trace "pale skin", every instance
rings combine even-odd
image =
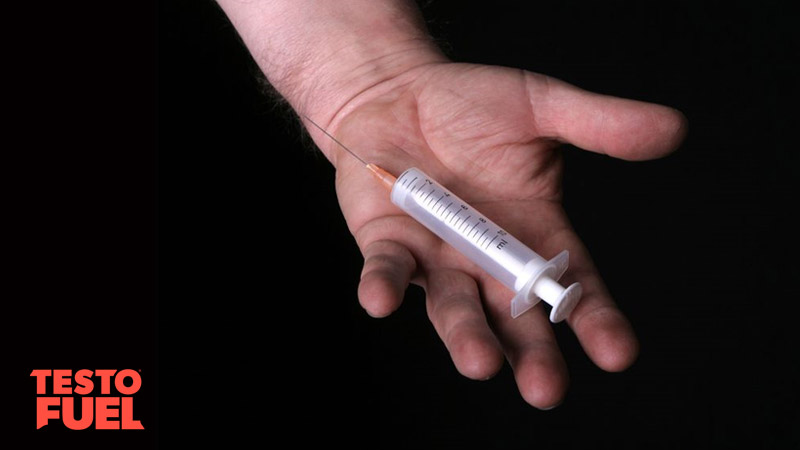
[[[640,350],[631,325],[615,304],[582,242],[573,230],[560,204],[562,165],[558,144],[567,142],[586,150],[628,160],[646,160],[665,156],[679,145],[686,133],[686,120],[679,111],[663,106],[591,93],[550,77],[517,69],[449,62],[429,40],[413,3],[402,0],[343,0],[331,2],[309,0],[219,1],[271,83],[301,115],[309,116],[365,159],[397,175],[410,166],[421,168],[547,259],[566,249],[570,251],[570,266],[561,284],[581,283],[585,294],[567,322],[594,363],[611,373],[629,368]],[[357,297],[367,313],[375,317],[386,317],[399,307],[409,282],[424,287],[428,314],[460,374],[476,380],[489,379],[508,359],[523,399],[537,408],[548,409],[560,404],[568,386],[568,374],[544,306],[540,305],[512,320],[509,307],[513,293],[392,204],[384,187],[356,160],[308,123],[312,137],[336,169],[336,190],[345,219],[365,259]]]

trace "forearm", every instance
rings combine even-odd
[[[218,0],[268,80],[289,102],[298,113],[309,115],[322,126],[329,126],[337,114],[364,91],[415,67],[445,59],[427,35],[423,22],[413,1],[407,0],[270,0],[244,2],[239,0]]]

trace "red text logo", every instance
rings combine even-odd
[[[36,377],[37,409],[36,417],[37,429],[41,429],[52,420],[61,421],[68,429],[83,430],[93,425],[95,429],[144,429],[140,421],[135,419],[133,413],[133,395],[139,391],[142,381],[139,372],[130,369],[118,370],[79,370],[73,375],[72,370],[32,370],[31,376]],[[80,400],[80,415],[75,404]],[[48,395],[48,386],[52,387],[52,395]]]

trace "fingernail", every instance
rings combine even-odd
[[[553,409],[561,405],[564,402],[560,402],[552,406],[544,408],[540,408],[540,410],[544,411],[548,411]]]

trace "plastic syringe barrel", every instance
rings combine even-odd
[[[477,264],[496,279],[518,294],[512,301],[512,314],[515,318],[537,303],[541,293],[546,301],[554,307],[550,317],[553,323],[564,319],[574,307],[580,297],[580,286],[576,284],[565,289],[555,282],[565,271],[568,263],[568,253],[564,252],[551,260],[546,260],[419,169],[412,167],[399,176],[390,193],[392,202],[468,258]]]

